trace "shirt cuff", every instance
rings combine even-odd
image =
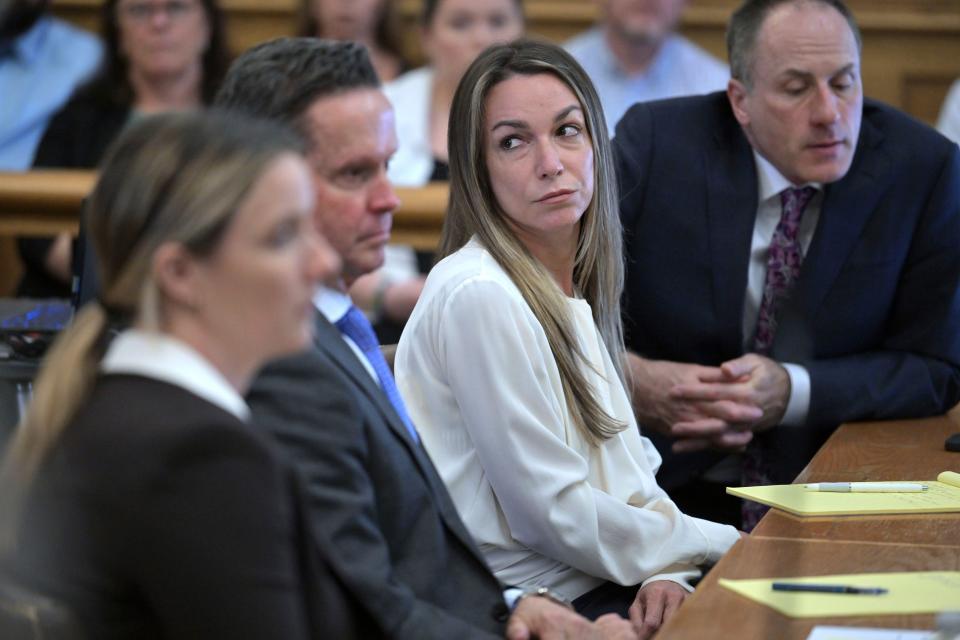
[[[643,581],[639,588],[641,589],[652,582],[665,580],[674,582],[678,584],[688,592],[694,592],[694,587],[689,583],[693,580],[701,576],[700,570],[694,567],[684,569],[680,569],[675,571],[669,571],[652,576]]]
[[[715,564],[740,538],[739,532],[735,527],[691,516],[684,515],[703,536],[706,543],[706,550],[702,557],[698,560],[696,564]]]
[[[790,427],[802,426],[806,423],[810,402],[810,378],[809,373],[805,367],[790,363],[781,363],[786,370],[790,379],[791,389],[786,410],[781,421],[782,425]]]
[[[510,611],[514,610],[518,598],[525,592],[522,588],[511,587],[503,590],[503,599]]]

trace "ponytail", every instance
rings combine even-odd
[[[99,303],[91,302],[82,309],[69,327],[59,335],[45,357],[34,385],[33,398],[5,453],[0,473],[0,550],[6,550],[15,543],[11,524],[16,521],[20,503],[38,468],[56,442],[92,388],[103,351],[103,345],[107,327],[107,314]]]

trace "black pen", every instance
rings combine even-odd
[[[811,584],[795,583],[773,582],[771,588],[775,591],[810,592],[865,595],[880,595],[888,593],[888,589],[876,587],[860,587],[844,585]]]

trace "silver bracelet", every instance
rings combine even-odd
[[[566,599],[551,591],[549,588],[541,586],[535,589],[528,590],[519,595],[514,603],[514,611],[518,607],[523,600],[530,597],[540,597],[545,598],[569,610],[574,611],[573,605]]]

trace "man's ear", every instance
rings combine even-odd
[[[202,294],[199,289],[200,266],[197,260],[180,242],[165,242],[155,251],[151,261],[152,275],[157,287],[163,298],[176,305],[192,309],[198,306]]]
[[[727,93],[728,99],[735,117],[741,126],[747,126],[750,121],[749,113],[745,107],[745,103],[749,98],[748,91],[745,85],[739,80],[732,78],[728,81]]]

